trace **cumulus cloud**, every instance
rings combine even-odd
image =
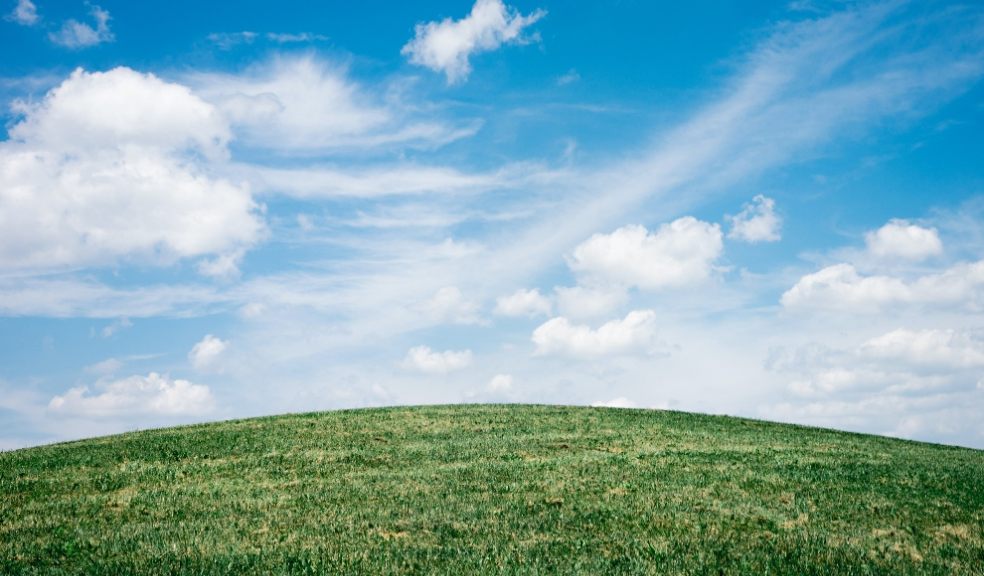
[[[470,57],[474,54],[495,50],[504,44],[513,44],[527,41],[522,34],[523,30],[546,15],[545,11],[537,10],[525,16],[498,0],[476,0],[469,15],[459,21],[446,18],[442,21],[416,24],[415,37],[402,48],[401,52],[410,62],[445,74],[449,85],[466,80],[471,71]]]
[[[218,359],[228,347],[228,343],[208,333],[202,340],[195,344],[188,354],[188,358],[192,365],[197,370],[207,370],[213,367]]]
[[[720,255],[722,248],[722,234],[718,225],[700,221],[692,217],[684,217],[663,225],[653,233],[648,232],[645,227],[637,225],[622,227],[609,234],[596,234],[576,248],[569,262],[570,269],[594,282],[614,283],[646,289],[678,287],[700,282],[709,276],[714,262]]]
[[[78,49],[93,46],[101,43],[114,41],[114,36],[108,25],[111,18],[109,12],[95,5],[91,5],[90,10],[95,26],[72,19],[66,20],[58,31],[49,33],[49,39],[54,43],[72,49]]]
[[[774,200],[763,195],[756,195],[751,203],[744,206],[741,212],[734,216],[728,216],[727,220],[731,223],[731,231],[727,234],[729,238],[750,243],[773,242],[780,240],[781,218],[776,214]]]
[[[93,392],[86,386],[72,388],[64,394],[53,397],[48,404],[49,412],[62,415],[95,418],[122,418],[138,416],[167,416],[200,415],[210,412],[214,406],[214,399],[209,388],[181,379],[172,379],[168,376],[152,372],[146,376],[136,375],[119,380],[97,383]]]
[[[514,317],[524,316],[527,317],[534,317],[540,315],[549,316],[552,310],[552,306],[550,300],[544,296],[536,289],[529,290],[525,289],[521,289],[508,296],[498,298],[496,302],[495,313],[500,315]]]
[[[912,224],[904,220],[894,219],[877,230],[869,232],[865,235],[865,239],[868,252],[873,256],[880,259],[919,261],[942,254],[943,250],[942,243],[935,228],[927,228]]]
[[[653,354],[658,344],[656,337],[655,314],[652,310],[639,310],[631,312],[623,319],[612,320],[595,329],[586,325],[572,324],[567,318],[557,317],[549,320],[537,328],[532,335],[532,340],[536,347],[535,355],[564,355],[578,358],[637,353]]]
[[[852,265],[844,263],[833,265],[802,277],[796,284],[782,295],[781,304],[788,309],[813,309],[858,312],[876,312],[890,306],[911,305],[934,307],[950,307],[975,311],[981,310],[984,306],[984,261],[958,264],[940,273],[921,276],[912,279],[883,275],[862,276]]]
[[[7,20],[12,21],[25,26],[32,26],[38,22],[39,18],[35,4],[30,0],[19,0],[14,8],[6,17]]]
[[[259,240],[265,228],[248,188],[208,176],[200,158],[224,158],[230,134],[226,122],[213,106],[195,96],[188,88],[122,67],[105,72],[77,70],[36,104],[19,103],[16,108],[23,118],[9,130],[11,139],[0,144],[0,268],[56,268],[69,266],[109,264],[125,258],[139,258],[155,263],[238,252]]]
[[[403,362],[403,367],[429,374],[445,374],[463,369],[472,364],[472,352],[468,350],[457,351],[447,350],[442,352],[434,351],[426,345],[412,347],[408,352]]]

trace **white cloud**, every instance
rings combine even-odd
[[[860,353],[867,357],[891,362],[896,365],[906,365],[924,367],[935,367],[947,369],[974,368],[984,367],[984,339],[970,333],[949,329],[934,329],[918,330],[898,329],[867,341],[860,346]]]
[[[560,315],[574,319],[592,319],[611,315],[615,311],[625,305],[629,299],[628,292],[621,286],[576,286],[572,287],[555,287],[557,305]]]
[[[25,26],[34,26],[39,20],[35,4],[30,0],[19,0],[12,12],[7,15],[6,19]]]
[[[23,118],[9,130],[11,140],[0,144],[0,268],[56,268],[70,266],[110,264],[129,257],[166,264],[177,259],[236,253],[258,241],[265,230],[248,188],[209,177],[201,164],[201,157],[220,158],[225,155],[229,129],[214,107],[193,95],[188,88],[125,68],[99,73],[77,70],[38,103],[17,105]]]
[[[596,407],[625,408],[637,408],[638,406],[636,403],[625,397],[617,397],[607,401],[598,401],[591,404],[591,406]]]
[[[186,380],[175,379],[152,372],[146,376],[136,375],[124,379],[96,384],[97,393],[93,393],[85,386],[72,388],[64,394],[53,397],[48,405],[49,412],[62,415],[96,418],[121,418],[150,415],[161,416],[199,415],[211,412],[215,403],[208,386],[194,384]]]
[[[100,333],[103,338],[109,338],[123,330],[133,326],[132,321],[125,317],[123,317],[103,327]]]
[[[295,154],[311,154],[343,148],[357,148],[370,151],[398,144],[435,146],[473,134],[478,127],[473,124],[460,128],[429,120],[414,121],[416,114],[409,106],[403,106],[394,93],[384,100],[348,78],[345,69],[312,56],[277,57],[238,74],[214,73],[190,75],[188,80],[202,97],[217,106],[233,125],[238,140],[255,148]]]
[[[911,261],[918,261],[942,254],[943,250],[942,243],[935,228],[925,228],[908,222],[904,220],[894,219],[877,230],[869,232],[865,235],[865,239],[868,251],[872,256],[881,259],[895,259]]]
[[[540,315],[550,316],[552,310],[552,306],[550,300],[544,296],[536,289],[529,290],[525,289],[521,289],[508,296],[498,298],[496,302],[495,313],[500,315],[514,317],[522,316],[533,317]]]
[[[504,44],[524,42],[523,30],[546,15],[545,11],[538,9],[525,17],[499,0],[476,0],[469,15],[456,21],[446,17],[443,21],[417,24],[415,28],[415,37],[402,48],[401,53],[409,58],[410,62],[445,74],[449,85],[466,80],[471,71],[470,56],[478,53],[492,51]]]
[[[775,204],[774,200],[763,195],[756,195],[751,204],[745,205],[739,215],[726,217],[732,226],[727,237],[749,243],[772,242],[780,240],[781,219],[775,212]]]
[[[722,235],[718,225],[700,221],[692,217],[684,217],[667,224],[661,225],[657,231],[650,233],[643,226],[635,225],[622,227],[609,234],[596,234],[576,248],[569,262],[571,269],[593,281],[610,282],[647,289],[684,286],[702,281],[709,276],[714,262],[720,255],[722,248]]]
[[[49,39],[54,43],[68,48],[75,49],[83,48],[114,40],[114,36],[109,27],[108,23],[111,18],[109,12],[95,5],[90,5],[90,13],[95,23],[95,28],[88,24],[72,19],[66,20],[58,31],[49,33]]]
[[[487,386],[488,392],[499,393],[511,391],[513,384],[513,376],[506,374],[498,374],[491,379]]]
[[[474,302],[465,298],[460,289],[454,286],[448,286],[440,289],[428,300],[421,305],[421,310],[429,320],[435,323],[474,324],[482,324],[483,320],[479,313],[479,306]]]
[[[101,376],[105,376],[113,374],[120,370],[123,366],[123,362],[115,358],[109,358],[96,363],[95,363],[84,368],[85,372]]]
[[[215,363],[228,347],[228,342],[224,341],[210,334],[205,336],[202,340],[195,344],[188,354],[188,358],[194,368],[201,371],[215,367]]]
[[[429,347],[422,345],[411,348],[408,352],[403,362],[403,367],[430,374],[445,374],[463,369],[472,364],[472,352],[468,350],[457,351],[449,350],[441,352],[433,351]]]
[[[536,347],[535,355],[565,355],[577,358],[637,353],[654,354],[658,342],[656,338],[655,313],[651,310],[639,310],[630,312],[624,319],[609,321],[595,330],[586,325],[572,324],[567,318],[557,317],[549,320],[537,328],[532,335],[532,340]]]
[[[909,305],[936,307],[947,307],[977,311],[984,308],[984,260],[979,262],[958,264],[940,273],[922,276],[909,280],[899,277],[883,275],[862,276],[852,265],[843,263],[830,266],[803,277],[780,297],[782,305],[789,309],[815,309],[873,313],[892,306]]]

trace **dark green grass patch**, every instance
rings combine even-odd
[[[0,454],[0,574],[500,574],[976,574],[984,574],[984,452],[755,421],[660,411],[530,406],[449,406],[363,410],[284,416],[142,432]]]

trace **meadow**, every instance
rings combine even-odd
[[[984,575],[984,451],[750,420],[667,411],[512,405],[468,405],[354,410],[279,416],[147,431],[0,453],[0,574],[669,574],[854,574]]]

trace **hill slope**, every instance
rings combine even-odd
[[[531,406],[447,406],[364,410],[284,416],[142,432],[0,454],[0,574],[418,573],[905,574],[980,574],[984,563],[984,452],[739,419],[657,411]]]

